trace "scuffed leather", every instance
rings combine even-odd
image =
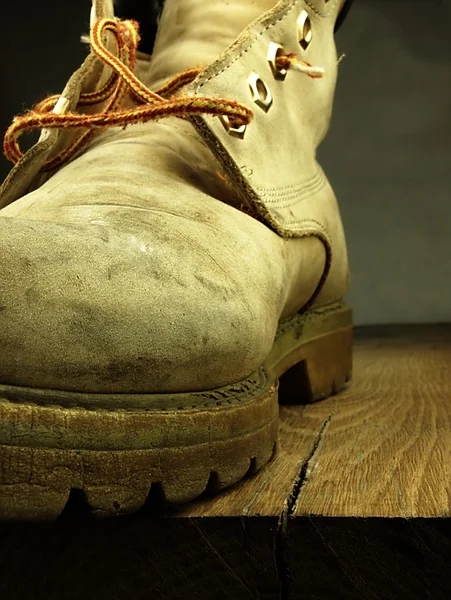
[[[0,213],[0,281],[4,282],[0,297],[0,327],[1,345],[0,380],[4,383],[85,391],[185,391],[207,389],[242,379],[262,363],[270,349],[291,282],[302,282],[298,291],[306,302],[325,266],[322,252],[300,253],[298,261],[287,262],[287,242],[263,224],[210,195],[223,184],[210,181],[209,166],[202,157],[210,155],[200,142],[181,136],[180,127],[189,128],[189,124],[175,122],[173,130],[170,124],[151,124],[105,135],[92,149],[56,174],[41,188],[14,203]]]
[[[0,210],[0,381],[5,384],[90,392],[168,392],[206,390],[241,380],[260,366],[271,348],[279,320],[303,308],[317,292],[327,270],[328,243],[332,251],[332,269],[319,298],[324,303],[341,299],[348,282],[338,274],[347,269],[346,254],[340,247],[341,223],[332,190],[319,169],[315,204],[306,193],[303,204],[311,206],[311,231],[304,223],[304,237],[287,237],[237,209],[236,185],[227,184],[208,144],[190,123],[171,118],[161,122],[108,131],[96,137],[87,150],[35,190]],[[80,89],[67,90],[71,103]],[[25,157],[15,176],[27,167]],[[268,151],[268,170],[275,158]],[[291,110],[303,111],[300,100]],[[270,128],[285,127],[283,120]],[[255,150],[249,158],[258,162]],[[296,72],[301,86],[304,77]]]

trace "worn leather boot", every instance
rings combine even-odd
[[[345,239],[334,193],[315,156],[330,121],[337,70],[334,28],[346,0],[166,0],[152,58],[135,51],[139,40],[136,22],[115,19],[111,2],[94,1],[91,20],[91,53],[58,98],[50,98],[15,120],[5,137],[5,152],[16,164],[1,189],[0,234],[0,509],[1,518],[54,518],[62,512],[72,490],[80,490],[94,514],[113,515],[134,512],[144,505],[153,485],[171,502],[185,502],[208,490],[219,490],[260,469],[272,457],[278,433],[278,397],[301,403],[322,399],[342,388],[350,376],[352,357],[351,311],[342,302],[350,281]],[[38,142],[22,156],[17,138],[25,129],[43,128]]]

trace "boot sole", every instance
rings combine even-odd
[[[155,491],[169,503],[183,503],[196,498],[206,490],[216,492],[261,469],[274,455],[278,434],[278,395],[282,402],[306,403],[322,399],[342,389],[352,374],[352,311],[340,302],[284,320],[280,325],[270,354],[260,369],[242,382],[207,392],[179,394],[102,395],[31,389],[0,385],[0,519],[54,519],[62,512],[75,489],[89,511],[97,516],[113,516],[135,512],[148,503]]]

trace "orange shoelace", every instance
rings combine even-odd
[[[57,103],[62,100],[59,95],[49,97],[38,104],[30,111],[15,118],[5,134],[3,147],[6,158],[16,164],[23,155],[18,142],[19,137],[26,131],[48,128],[85,129],[68,147],[44,164],[42,171],[49,171],[59,167],[70,160],[77,152],[99,129],[116,126],[125,127],[130,124],[142,123],[170,116],[185,118],[189,115],[204,114],[228,117],[235,127],[249,124],[254,113],[246,106],[236,101],[210,97],[173,96],[179,89],[193,81],[203,68],[188,69],[177,75],[155,92],[148,89],[134,73],[139,37],[139,24],[132,20],[122,21],[106,18],[96,20],[90,31],[91,51],[113,70],[112,74],[106,84],[96,92],[81,94],[76,108],[96,105],[108,101],[102,111],[94,114],[85,114],[74,112],[59,115]],[[277,56],[277,67],[281,69],[297,68],[313,78],[322,77],[323,71],[299,60],[293,52]],[[106,31],[112,32],[116,41],[117,56],[111,53],[104,44],[103,37]],[[121,102],[127,94],[137,103],[136,108],[120,109]]]

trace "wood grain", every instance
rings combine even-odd
[[[389,337],[390,329],[379,330],[379,335],[373,338],[360,334],[355,355],[355,379],[348,391],[335,399],[309,409],[333,415],[315,453],[309,462],[307,475],[297,500],[294,513],[299,516],[313,514],[326,516],[433,517],[450,516],[451,468],[451,327],[437,326],[403,330],[397,337]]]

